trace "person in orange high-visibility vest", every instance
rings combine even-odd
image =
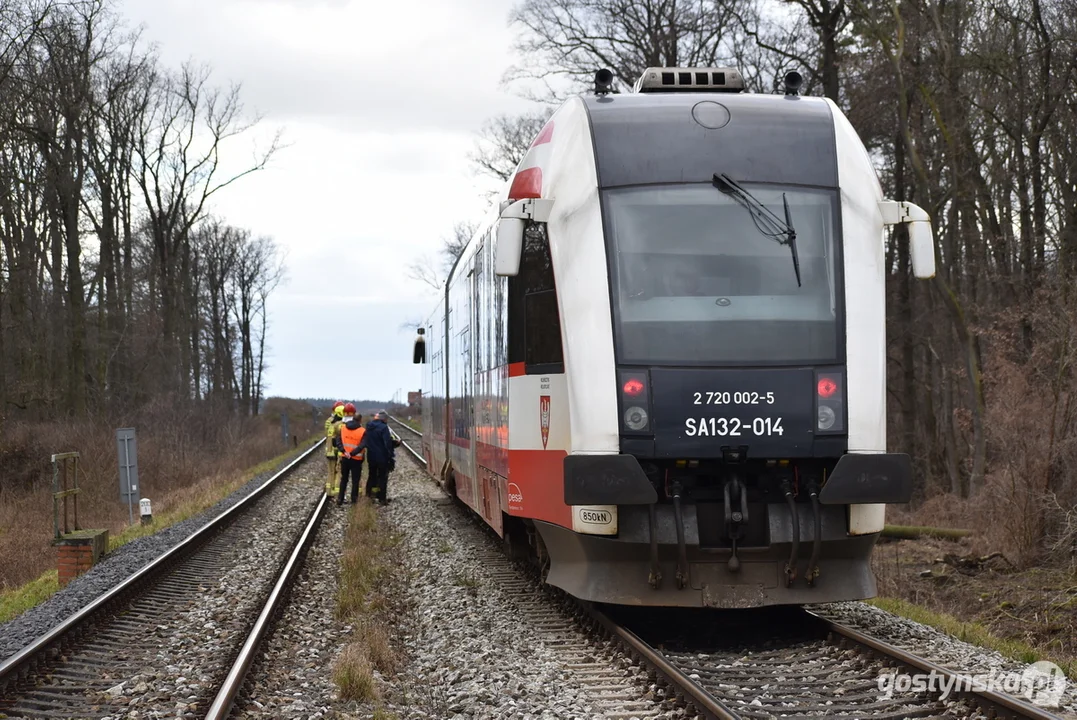
[[[357,415],[353,404],[349,403],[344,407],[345,417],[339,428],[335,441],[336,446],[340,453],[340,462],[341,468],[340,487],[337,497],[337,506],[343,505],[346,488],[350,476],[352,481],[351,494],[351,503],[356,503],[358,499],[364,453],[360,448],[365,433],[361,415]]]

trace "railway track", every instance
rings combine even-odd
[[[645,616],[636,609],[608,608],[608,613],[595,609],[592,613],[603,630],[630,646],[638,658],[670,682],[706,718],[816,718],[822,716],[860,718],[1014,718],[1042,720],[1060,717],[1021,699],[969,683],[960,684],[958,674],[886,642],[799,608],[778,608],[746,614],[670,611],[656,621],[653,612]],[[898,672],[936,678],[934,693],[929,686],[919,692],[899,691],[890,681]]]
[[[390,420],[396,428],[404,430],[406,435],[412,438],[412,443],[410,443],[401,436],[402,444],[409,452],[412,458],[418,462],[421,466],[426,467],[427,463],[421,452],[421,447],[416,447],[414,443],[417,440],[421,442],[422,433],[409,425],[391,416]]]
[[[578,616],[601,637],[611,639],[650,671],[654,680],[666,688],[665,694],[690,712],[707,718],[732,719],[846,717],[892,720],[903,718],[1008,718],[1027,720],[1047,720],[1061,717],[1020,698],[998,692],[889,643],[800,608],[775,608],[753,614],[754,620],[746,621],[744,611],[722,612],[667,609],[658,614],[653,609],[598,607],[568,599],[579,608]],[[602,688],[616,689],[604,663],[582,662],[589,655],[570,640],[567,646],[582,653],[575,663],[570,658],[565,666],[585,676],[590,672]],[[548,601],[534,597],[520,600],[542,626],[555,630],[566,630],[564,616],[549,617]],[[935,685],[916,692],[901,692],[892,684],[880,683],[880,678],[895,678],[897,672],[933,677]],[[534,585],[520,580],[520,573],[508,572],[501,578],[510,593],[534,592]],[[422,434],[391,417],[394,426],[416,439]],[[421,454],[405,441],[404,446],[425,467]],[[622,717],[611,705],[609,717]]]
[[[273,616],[283,599],[327,507],[320,468],[300,477],[299,468],[310,465],[323,441],[318,442],[239,503],[219,515],[184,541],[0,664],[0,717],[91,718],[126,716],[133,711],[144,717],[227,718]]]

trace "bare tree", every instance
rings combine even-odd
[[[260,237],[253,240],[244,237],[237,255],[231,285],[232,317],[237,326],[240,356],[240,369],[233,381],[243,414],[258,415],[262,392],[267,334],[267,298],[284,277],[283,265],[277,248],[270,238]]]
[[[480,133],[475,150],[469,158],[478,173],[487,175],[497,180],[506,181],[510,179],[532,143],[552,114],[554,109],[548,107],[543,109],[518,115],[499,115],[486,122]]]
[[[213,402],[230,406],[234,400],[233,389],[235,346],[235,326],[231,321],[231,310],[234,302],[231,293],[237,265],[244,244],[249,238],[249,233],[226,225],[218,218],[211,218],[196,227],[193,237],[203,259],[204,293],[203,302],[208,313],[203,326],[203,342],[208,365],[203,396]]]
[[[86,138],[89,179],[83,202],[85,213],[99,241],[97,279],[98,329],[99,342],[96,363],[96,374],[101,384],[119,394],[125,392],[131,361],[128,342],[134,290],[133,265],[133,230],[138,210],[134,204],[132,180],[135,130],[145,106],[138,86],[152,70],[154,59],[138,50],[136,37],[130,37],[112,52],[95,83],[92,97],[94,122],[88,127]]]
[[[37,38],[37,36],[53,9],[52,2],[27,2],[19,0],[0,0],[0,88],[3,88],[12,77],[19,62],[25,58],[27,52]]]
[[[557,78],[567,78],[579,87],[591,83],[596,69],[607,68],[613,72],[616,82],[622,90],[629,88],[648,66],[713,66],[731,62],[740,37],[737,13],[747,8],[744,0],[701,0],[689,3],[672,0],[524,0],[511,12],[510,21],[522,31],[516,46],[524,62],[512,68],[506,76],[509,81],[536,80],[547,85],[543,99],[561,94],[548,81]]]
[[[458,258],[478,228],[478,223],[462,221],[455,224],[451,234],[442,238],[442,246],[439,252],[439,258],[435,259],[426,254],[409,265],[408,273],[409,277],[434,289],[441,289]]]
[[[255,121],[244,120],[237,90],[219,91],[209,85],[207,70],[189,65],[174,73],[162,68],[136,35],[125,31],[109,0],[0,0],[0,413],[9,408],[33,418],[104,411],[123,413],[166,395],[197,400],[204,394],[225,406],[244,391],[232,385],[236,357],[246,362],[243,388],[256,407],[265,366],[267,320],[262,310],[281,268],[275,252],[260,273],[247,274],[247,333],[242,338],[232,317],[238,254],[263,243],[219,221],[200,227],[210,197],[239,178],[262,167],[278,145],[275,140],[246,170],[224,176],[219,170],[223,154]]]
[[[173,390],[185,395],[191,366],[189,347],[180,339],[188,335],[180,325],[183,317],[182,280],[188,276],[190,259],[189,231],[201,217],[207,202],[213,195],[242,177],[263,168],[278,147],[279,136],[244,170],[224,178],[218,175],[223,145],[252,128],[256,122],[243,119],[238,86],[223,92],[209,84],[209,69],[188,63],[177,74],[159,73],[145,87],[149,100],[136,143],[137,180],[146,205],[156,258],[163,319],[162,332],[165,345],[163,375]]]

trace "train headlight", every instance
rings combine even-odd
[[[654,432],[650,427],[650,411],[651,407],[649,374],[647,369],[620,369],[618,374],[619,386],[619,406],[622,411],[620,432],[631,435],[646,435]]]
[[[836,435],[845,433],[845,383],[844,372],[839,368],[820,370],[815,373],[815,387],[817,418],[816,433]]]
[[[818,411],[817,428],[821,431],[825,431],[829,430],[834,426],[836,419],[836,415],[833,409],[825,405],[820,405]]]
[[[634,406],[627,409],[624,414],[624,421],[627,428],[634,431],[641,431],[647,428],[649,419],[648,414],[643,407]]]

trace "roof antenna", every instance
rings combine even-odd
[[[612,90],[613,75],[611,71],[607,69],[601,69],[595,72],[595,95],[604,95],[609,94]]]
[[[798,92],[803,82],[803,78],[800,73],[793,71],[789,71],[784,77],[785,95],[788,97],[792,96],[794,97],[798,95]]]

